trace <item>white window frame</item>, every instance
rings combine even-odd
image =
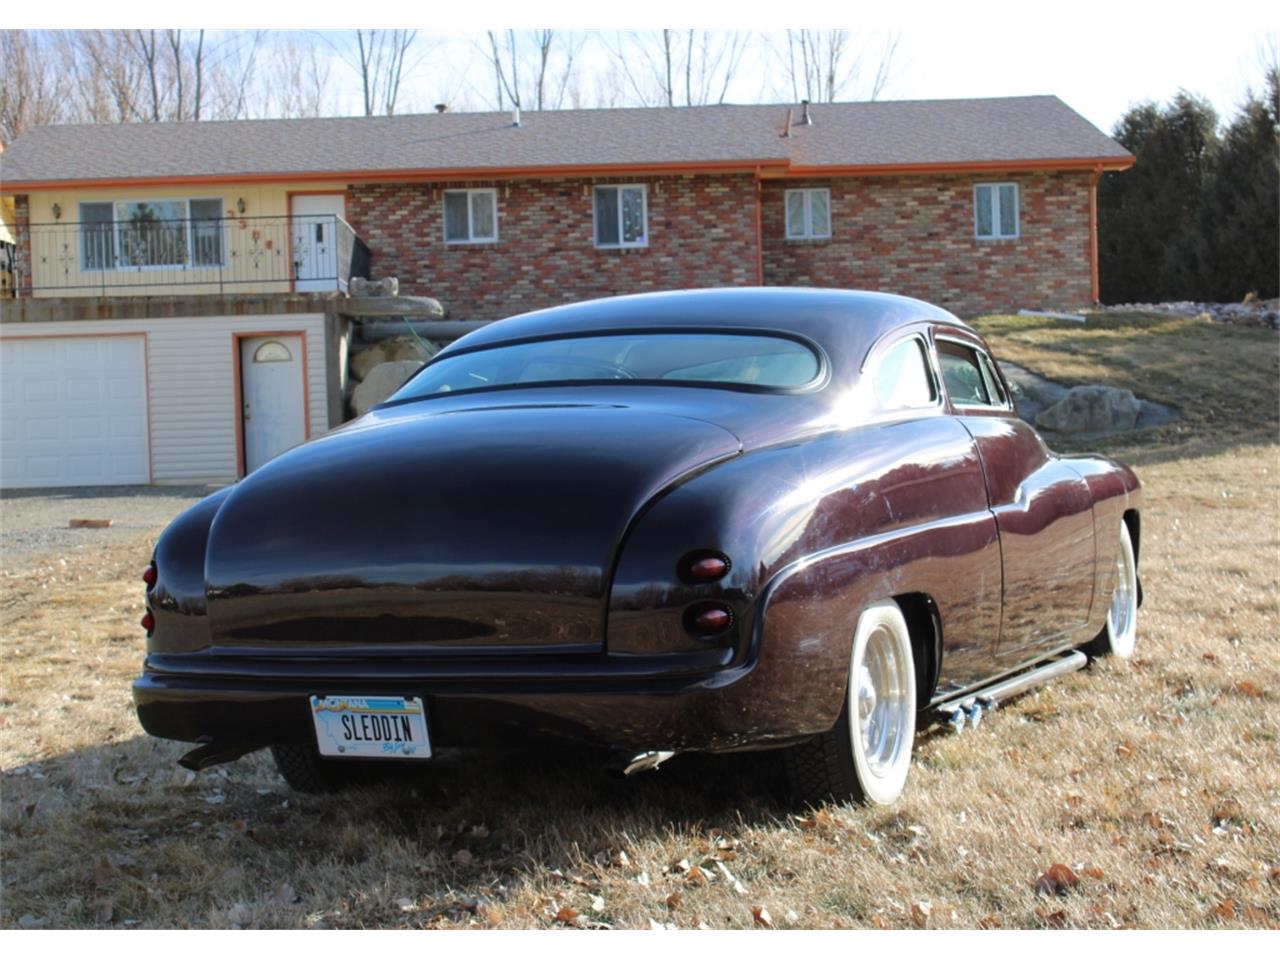
[[[96,267],[88,265],[85,258],[84,244],[78,239],[80,270],[84,273],[117,272],[145,272],[165,270],[188,270],[221,269],[227,267],[228,247],[226,232],[227,219],[225,198],[221,196],[192,196],[188,197],[150,197],[142,199],[104,200],[88,200],[80,201],[77,208],[79,219],[79,234],[83,238],[85,223],[82,206],[110,204],[112,212],[112,229],[113,253],[118,260],[111,266]],[[181,202],[185,207],[186,216],[182,219],[186,225],[186,261],[181,264],[130,265],[118,262],[119,252],[122,248],[120,225],[128,222],[120,214],[120,206],[137,203],[166,203]],[[195,247],[192,226],[191,203],[215,201],[219,209],[218,221],[222,234],[220,246],[222,257],[220,262],[195,264],[192,259]]]
[[[592,235],[594,246],[598,249],[615,249],[644,248],[649,246],[648,217],[647,184],[632,183],[630,184],[597,184],[592,191]],[[603,189],[612,189],[617,190],[618,235],[620,240],[616,243],[599,243],[597,193]],[[642,239],[635,241],[627,241],[622,239],[623,207],[623,192],[629,189],[639,190],[641,194],[644,232]]]
[[[787,240],[807,240],[830,239],[832,235],[832,212],[829,188],[798,188],[784,190],[784,228]],[[827,232],[822,234],[814,233],[812,225],[812,195],[816,193],[823,193],[827,195],[827,205],[828,217]],[[800,234],[795,234],[790,231],[790,219],[788,215],[790,207],[790,197],[794,194],[802,194],[804,198],[804,232]]]
[[[447,246],[461,245],[494,244],[498,242],[499,232],[497,194],[497,188],[471,188],[467,189],[449,189],[442,192],[441,202],[442,224],[442,235]],[[446,208],[447,198],[451,194],[466,194],[466,199],[468,239],[452,239],[448,237],[448,229]],[[490,196],[493,207],[493,237],[475,237],[471,196],[476,194],[486,194]]]
[[[1020,193],[1019,184],[1014,181],[974,183],[973,191],[974,237],[979,240],[1015,240],[1020,238]],[[1001,218],[1000,193],[1002,187],[1012,187],[1014,192],[1014,231],[1010,234],[1001,233]],[[993,233],[985,234],[979,233],[979,188],[990,188],[990,210]]]

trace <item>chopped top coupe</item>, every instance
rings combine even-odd
[[[913,299],[865,292],[768,288],[675,292],[606,299],[529,313],[485,326],[442,351],[387,401],[357,421],[291,450],[185,512],[162,534],[146,576],[148,652],[133,698],[148,733],[199,744],[182,762],[197,769],[269,745],[285,778],[298,789],[332,789],[372,761],[427,759],[438,746],[493,746],[563,737],[608,748],[631,773],[679,752],[782,748],[799,795],[892,803],[904,788],[918,718],[939,713],[959,725],[1027,686],[1084,665],[1087,653],[1131,654],[1136,628],[1141,489],[1132,471],[1100,456],[1057,457],[1013,410],[1007,385],[982,338],[950,313]]]

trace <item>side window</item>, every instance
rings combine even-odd
[[[926,407],[934,404],[937,399],[937,390],[928,364],[925,345],[919,337],[912,336],[903,339],[888,349],[880,358],[872,377],[872,384],[880,409],[888,411]]]
[[[996,406],[1009,407],[1009,402],[996,369],[993,361],[987,354],[979,352],[979,358],[987,381],[988,391]]]
[[[937,343],[938,358],[943,379],[952,403],[958,406],[993,406],[987,383],[980,366],[976,350],[952,341],[939,339]]]

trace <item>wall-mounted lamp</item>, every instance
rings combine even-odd
[[[51,208],[52,214],[55,220],[60,219],[62,210],[58,203],[54,203]]]
[[[243,215],[245,212],[247,206],[245,201],[242,197],[237,199],[236,204],[236,208],[239,214]]]

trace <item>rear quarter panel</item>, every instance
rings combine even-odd
[[[1116,561],[1120,546],[1119,527],[1126,513],[1132,511],[1139,520],[1143,505],[1143,491],[1139,480],[1132,469],[1108,458],[1095,455],[1063,458],[1063,462],[1084,479],[1091,493],[1097,555],[1094,597],[1090,612],[1089,623],[1092,630],[1099,631],[1103,628],[1116,578]],[[1135,562],[1140,560],[1140,529],[1134,529]]]
[[[660,498],[637,522],[623,546],[610,599],[607,648],[610,653],[653,653],[699,645],[682,627],[681,612],[694,600],[714,598],[728,602],[737,618],[726,643],[736,664],[749,668],[725,707],[748,715],[747,738],[803,736],[831,728],[842,705],[855,626],[861,610],[872,601],[918,592],[932,598],[943,625],[942,675],[963,682],[986,674],[999,628],[1000,560],[994,521],[988,510],[982,471],[970,435],[950,417],[930,416],[828,433],[747,454],[716,467]],[[677,559],[693,549],[720,550],[734,565],[722,583],[706,587],[681,583],[676,574]]]

